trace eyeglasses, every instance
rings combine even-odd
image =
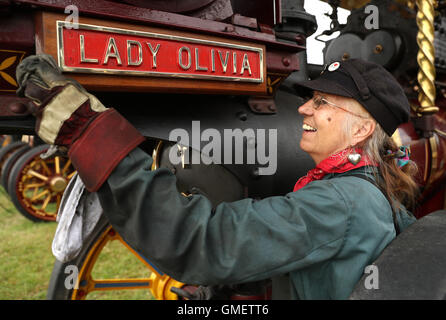
[[[322,96],[318,94],[315,94],[312,99],[313,103],[313,107],[316,111],[317,110],[319,109],[321,105],[327,104],[338,108],[346,112],[358,117],[365,119],[369,118],[350,111],[331,102],[327,100]]]

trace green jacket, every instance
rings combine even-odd
[[[150,170],[152,158],[140,149],[135,149],[119,164],[98,192],[101,203],[110,222],[129,244],[164,272],[179,281],[190,284],[230,284],[255,281],[289,273],[293,298],[308,299],[347,299],[366,268],[396,236],[389,203],[380,190],[368,181],[344,174],[327,176],[322,180],[312,182],[299,191],[260,200],[246,199],[230,203],[222,203],[214,209],[208,199],[200,195],[185,197],[176,190],[176,176],[166,169]],[[401,231],[416,219],[403,213],[400,220]]]

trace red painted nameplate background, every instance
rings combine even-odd
[[[65,27],[65,22],[58,21],[58,52],[59,64],[62,69],[69,72],[114,74],[141,76],[174,77],[181,78],[249,82],[260,83],[264,81],[263,66],[263,50],[259,48],[216,41],[158,33],[146,32],[92,25],[80,24],[78,29],[69,29]]]
[[[228,94],[258,96],[268,95],[267,85],[266,48],[263,44],[206,34],[201,34],[130,22],[82,16],[79,17],[79,29],[68,29],[64,27],[66,15],[60,13],[40,11],[35,15],[36,53],[44,53],[52,55],[66,75],[76,80],[88,90],[111,92],[157,92],[200,94]],[[184,47],[190,48],[191,64],[189,68],[183,69],[178,62],[178,50]],[[160,45],[156,58],[156,68],[153,68],[153,56],[147,43],[151,43],[153,51]],[[107,50],[111,41],[115,43],[121,64],[119,64],[112,45],[107,58]],[[224,60],[228,51],[228,59],[225,73],[219,55],[220,51]],[[246,53],[251,71],[250,75],[247,66],[243,67],[243,59]],[[183,49],[183,66],[187,67],[187,49]],[[128,60],[127,43],[129,39],[131,43],[130,61]],[[139,58],[138,46],[140,42],[142,59],[141,64],[137,63]],[[235,52],[237,59],[235,74],[232,59]],[[215,70],[212,66],[212,49],[214,53]],[[195,60],[195,49],[198,49],[198,61]],[[83,38],[83,53],[81,43],[81,34]]]

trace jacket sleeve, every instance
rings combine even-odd
[[[221,203],[214,210],[208,199],[200,195],[186,197],[177,192],[175,176],[167,169],[150,170],[152,158],[138,148],[122,160],[99,190],[98,194],[105,213],[113,226],[128,244],[168,275],[179,281],[191,284],[228,284],[260,280],[309,266],[331,258],[341,249],[345,235],[348,229],[350,214],[346,201],[329,181],[315,181],[299,191],[282,196],[272,197],[257,201],[246,199],[229,203]]]

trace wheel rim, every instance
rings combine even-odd
[[[9,150],[3,154],[0,158],[0,173],[3,167],[3,166],[10,155],[16,151],[16,150],[25,145],[25,143],[18,142],[14,144],[8,144],[5,149],[2,150],[5,151],[7,147]]]
[[[62,196],[65,189],[69,181],[76,172],[72,166],[70,159],[59,156],[49,159],[44,160],[40,158],[40,153],[29,160],[22,170],[18,178],[18,182],[16,186],[16,193],[19,201],[27,212],[38,219],[50,221],[55,221]]]
[[[79,272],[78,277],[77,285],[72,294],[71,298],[74,300],[82,300],[86,299],[87,295],[93,292],[102,291],[140,289],[150,290],[154,298],[158,300],[177,300],[178,296],[170,291],[170,288],[175,287],[181,288],[183,284],[162,273],[158,270],[128,245],[111,226],[108,226],[89,251]],[[100,254],[104,247],[111,241],[118,241],[137,257],[151,272],[150,276],[146,278],[118,279],[96,279],[92,276],[92,272]]]

